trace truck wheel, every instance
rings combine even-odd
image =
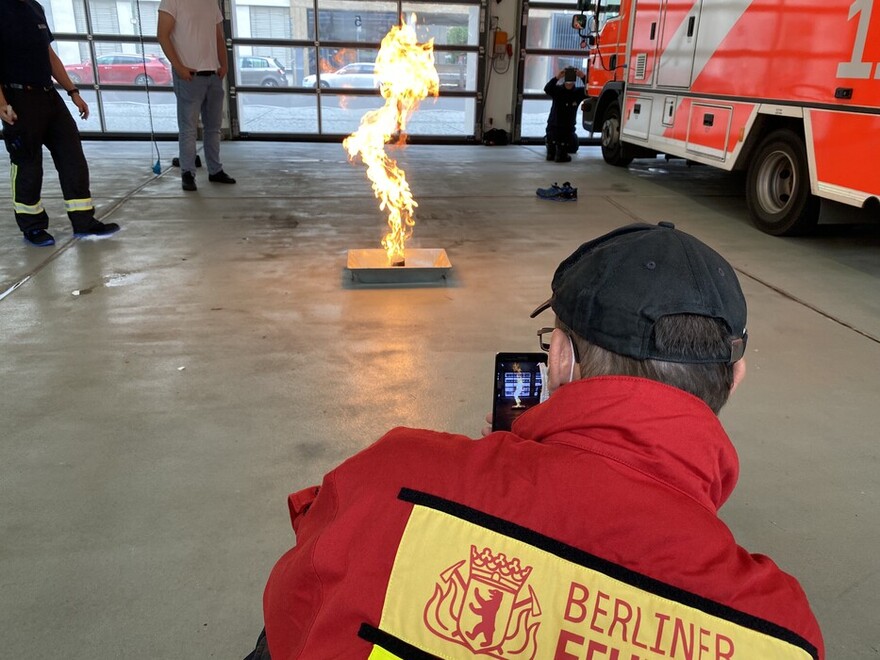
[[[620,138],[621,120],[621,114],[619,102],[614,100],[606,109],[602,125],[601,144],[603,157],[606,162],[615,166],[624,167],[628,166],[634,158]]]
[[[746,199],[751,219],[758,228],[767,233],[778,236],[805,234],[817,224],[820,210],[820,199],[811,193],[806,151],[803,139],[789,128],[771,132],[762,142],[748,168],[746,188]]]

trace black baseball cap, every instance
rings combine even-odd
[[[746,302],[735,272],[729,263],[716,252],[694,237],[677,229],[668,221],[654,225],[639,223],[622,227],[582,245],[559,265],[552,280],[552,297],[532,312],[532,318],[550,307],[567,327],[588,341],[612,352],[642,360],[647,359],[693,363],[733,363],[742,358],[747,340],[746,323],[747,315]],[[653,326],[660,317],[676,314],[691,314],[719,319],[725,323],[730,333],[730,341],[723,353],[695,358],[672,354],[657,347],[654,341]]]

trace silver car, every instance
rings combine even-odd
[[[351,63],[334,72],[320,73],[320,88],[353,88],[378,89],[379,83],[375,73],[375,63]],[[302,86],[307,87],[316,87],[317,75],[308,75],[303,78]]]
[[[247,86],[253,86],[276,87],[289,85],[284,66],[274,57],[249,55],[239,57],[238,83]]]

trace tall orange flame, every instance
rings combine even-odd
[[[386,152],[384,145],[394,138],[395,144],[404,145],[407,121],[420,102],[429,95],[438,96],[439,78],[434,64],[433,39],[421,44],[417,42],[415,30],[402,20],[401,25],[393,27],[383,39],[376,61],[375,71],[380,85],[380,93],[385,100],[384,107],[365,113],[358,129],[344,140],[343,145],[351,162],[358,156],[367,167],[367,176],[371,180],[374,194],[380,201],[379,208],[387,212],[389,232],[381,241],[391,265],[403,263],[405,256],[405,244],[412,234],[414,208],[418,206],[412,194],[404,172]],[[413,13],[410,23],[415,24],[416,17]]]

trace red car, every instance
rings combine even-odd
[[[103,85],[170,85],[172,79],[170,66],[165,58],[154,55],[124,54],[117,53],[99,56],[96,61],[99,83]],[[65,69],[72,81],[76,84],[83,83],[94,84],[93,67],[91,62],[87,61],[79,64],[66,65]]]

